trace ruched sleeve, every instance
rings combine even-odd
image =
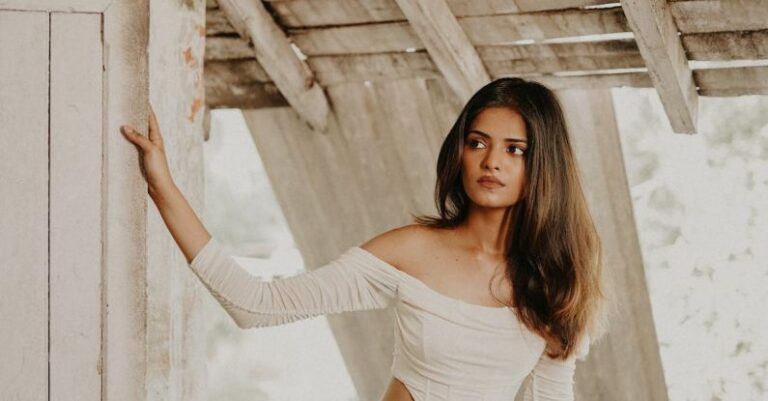
[[[279,325],[324,314],[383,308],[390,306],[396,298],[399,279],[396,269],[378,261],[360,247],[351,247],[327,264],[314,270],[287,277],[266,281],[249,273],[230,256],[225,253],[221,245],[212,237],[191,261],[189,265],[195,274],[240,328],[264,327]]]
[[[589,337],[585,336],[575,353],[570,357],[565,360],[553,359],[543,352],[537,363],[530,374],[530,380],[524,391],[523,398],[524,401],[574,401],[574,390],[573,390],[576,360],[585,358],[589,351]]]

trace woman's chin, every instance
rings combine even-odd
[[[473,206],[477,209],[494,209],[507,208],[513,206],[516,204],[507,200],[499,199],[496,197],[479,196],[472,198]]]

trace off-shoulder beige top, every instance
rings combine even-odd
[[[270,281],[251,275],[226,253],[215,238],[211,238],[190,263],[190,267],[240,328],[275,326],[320,315],[381,308],[394,307],[395,314],[393,362],[391,366],[391,374],[404,383],[416,401],[512,401],[526,377],[532,378],[524,391],[525,401],[572,401],[575,361],[588,354],[589,344],[586,338],[575,355],[565,361],[551,359],[544,352],[545,340],[519,323],[514,308],[488,306],[470,303],[437,292],[420,280],[391,265],[358,246],[349,248],[334,260],[314,270]]]

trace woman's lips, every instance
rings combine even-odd
[[[501,184],[490,180],[484,179],[486,180],[482,179],[477,182],[482,186],[486,188],[498,188],[504,186]]]

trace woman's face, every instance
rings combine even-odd
[[[523,196],[525,180],[525,161],[528,144],[528,140],[525,123],[521,115],[513,109],[506,107],[491,107],[483,110],[475,118],[466,137],[462,154],[462,180],[464,188],[471,201],[480,207],[495,208],[506,208],[516,204]],[[500,181],[501,185],[478,181],[485,175],[491,175]]]

